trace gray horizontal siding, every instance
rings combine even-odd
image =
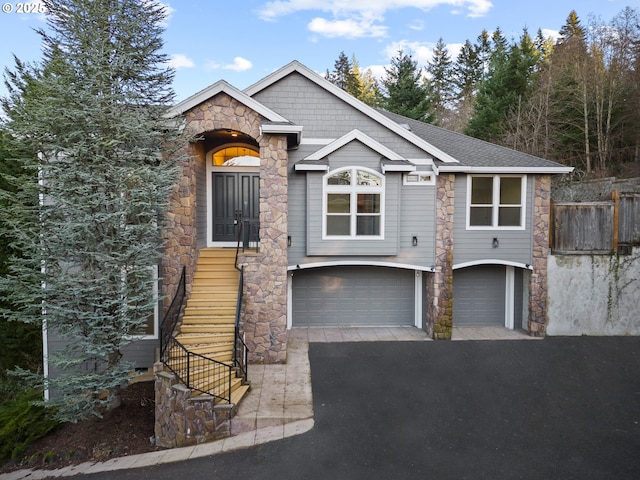
[[[302,172],[294,172],[292,163],[289,166],[288,191],[288,222],[287,226],[291,244],[288,248],[288,260],[289,264],[300,264],[306,253],[307,205],[307,174]],[[315,173],[314,176],[321,176],[321,174]]]
[[[311,174],[307,185],[308,210],[307,236],[307,255],[341,256],[397,255],[399,219],[399,176],[388,176],[385,180],[385,212],[384,239],[346,240],[342,239],[336,240],[322,239],[322,229],[323,213],[322,209],[323,193],[323,175]],[[353,142],[333,153],[330,158],[330,170],[348,166],[361,166],[380,171],[380,156],[359,142]]]
[[[493,259],[528,264],[532,263],[532,215],[534,179],[530,175],[527,179],[525,230],[466,230],[467,175],[457,175],[455,183],[454,226],[454,264],[458,264],[489,259]],[[497,238],[499,242],[499,248],[493,248],[493,238]]]
[[[322,179],[323,173],[319,172],[291,173],[289,180],[289,214],[288,233],[291,238],[291,245],[288,250],[288,263],[292,266],[313,263],[355,260],[364,260],[413,265],[427,268],[434,264],[435,198],[435,186],[402,186],[402,175],[398,173],[387,173],[385,182],[387,191],[391,190],[398,197],[394,210],[387,206],[385,224],[388,229],[393,223],[395,230],[394,234],[397,244],[392,254],[371,252],[358,247],[364,242],[354,242],[353,249],[343,254],[336,254],[331,245],[321,240],[322,216]],[[310,230],[316,237],[316,249],[307,251],[309,241],[306,235]],[[418,246],[411,245],[414,234],[418,239]],[[307,228],[307,222],[314,227]]]

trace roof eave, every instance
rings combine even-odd
[[[481,167],[463,166],[456,166],[442,165],[438,168],[440,172],[449,173],[468,173],[489,174],[493,173],[518,174],[563,174],[570,173],[575,169],[572,167],[494,167],[485,166]]]

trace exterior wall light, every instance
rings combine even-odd
[[[414,247],[418,245],[418,237],[414,235],[413,237],[412,235],[412,246],[414,246]]]
[[[498,248],[499,246],[499,241],[497,237],[494,237],[492,243],[492,247],[494,248]]]

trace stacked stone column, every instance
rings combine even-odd
[[[171,196],[162,231],[163,247],[163,257],[161,277],[163,278],[162,291],[165,311],[170,304],[174,296],[179,282],[183,267],[186,267],[186,284],[189,290],[193,280],[193,275],[197,258],[197,248],[195,194],[195,174],[194,163],[196,159],[192,147],[189,143],[177,155],[181,158],[178,164],[179,175]]]
[[[288,158],[286,137],[265,135],[259,139],[261,163],[260,170],[260,240],[259,253],[255,255],[243,255],[242,262],[245,266],[245,330],[249,352],[249,360],[253,363],[286,363],[287,323],[287,263],[288,181],[287,170]]]
[[[533,270],[530,275],[529,286],[529,308],[528,331],[531,336],[544,336],[548,322],[547,307],[548,292],[547,287],[547,266],[549,250],[549,243],[551,188],[551,179],[549,175],[537,175],[535,179],[534,207],[533,216],[535,220],[533,227],[533,253],[532,262]]]
[[[436,195],[436,217],[435,272],[428,275],[427,280],[427,320],[426,331],[435,339],[451,339],[452,332],[453,310],[453,230],[455,191],[455,176],[451,174],[442,174],[437,176]]]

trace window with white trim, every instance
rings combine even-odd
[[[435,185],[435,177],[434,172],[430,171],[414,171],[416,172],[405,173],[403,176],[403,185]]]
[[[324,192],[323,199],[323,210],[324,214],[323,229],[324,237],[341,238],[351,238],[382,237],[384,213],[384,177],[375,171],[361,167],[349,167],[333,171],[324,176],[323,185]]]
[[[523,229],[525,216],[526,176],[514,175],[473,175],[468,177],[468,192],[467,227],[471,229]]]

